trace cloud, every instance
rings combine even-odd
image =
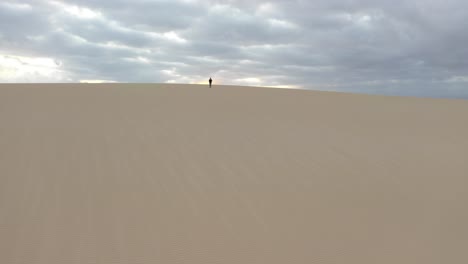
[[[60,69],[61,62],[48,57],[30,57],[6,55],[0,54],[0,82],[64,82],[72,80],[67,77],[68,73]]]
[[[468,98],[466,79],[468,73],[468,47],[468,32],[464,27],[468,11],[468,2],[461,0],[434,1],[416,0],[409,1],[363,0],[352,1],[336,0],[320,0],[316,1],[286,0],[267,1],[257,0],[136,0],[131,2],[122,0],[73,0],[68,1],[26,0],[22,1],[4,0],[0,4],[0,82],[55,82],[91,80],[126,82],[169,82],[202,83],[211,76],[217,83],[279,87],[291,87],[373,93]]]
[[[446,80],[446,82],[451,83],[468,83],[468,76],[453,76]]]
[[[83,83],[115,83],[115,81],[109,80],[81,80],[78,82]]]

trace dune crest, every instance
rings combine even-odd
[[[306,91],[301,90],[214,86],[119,84],[69,84],[5,85],[0,86],[0,263],[60,264],[65,263],[272,263],[369,263],[468,263],[465,250],[468,243],[468,191],[468,100],[406,98]]]

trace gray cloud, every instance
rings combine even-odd
[[[54,1],[27,0],[23,1],[4,0],[0,5],[0,81],[52,81],[104,80],[126,82],[178,82],[199,83],[211,76],[219,83],[233,84],[295,87],[328,90],[405,95],[468,98],[468,47],[468,32],[465,28],[468,11],[468,2],[460,0],[435,1],[415,0],[409,1],[363,0],[359,1],[327,0],[310,1],[292,0],[263,1],[167,0],[104,1],[98,0]]]

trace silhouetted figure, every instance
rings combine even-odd
[[[209,82],[209,86],[211,89],[212,84],[212,80],[210,76]]]

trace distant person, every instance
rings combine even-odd
[[[212,80],[210,76],[209,82],[209,86],[211,89],[212,84]]]

